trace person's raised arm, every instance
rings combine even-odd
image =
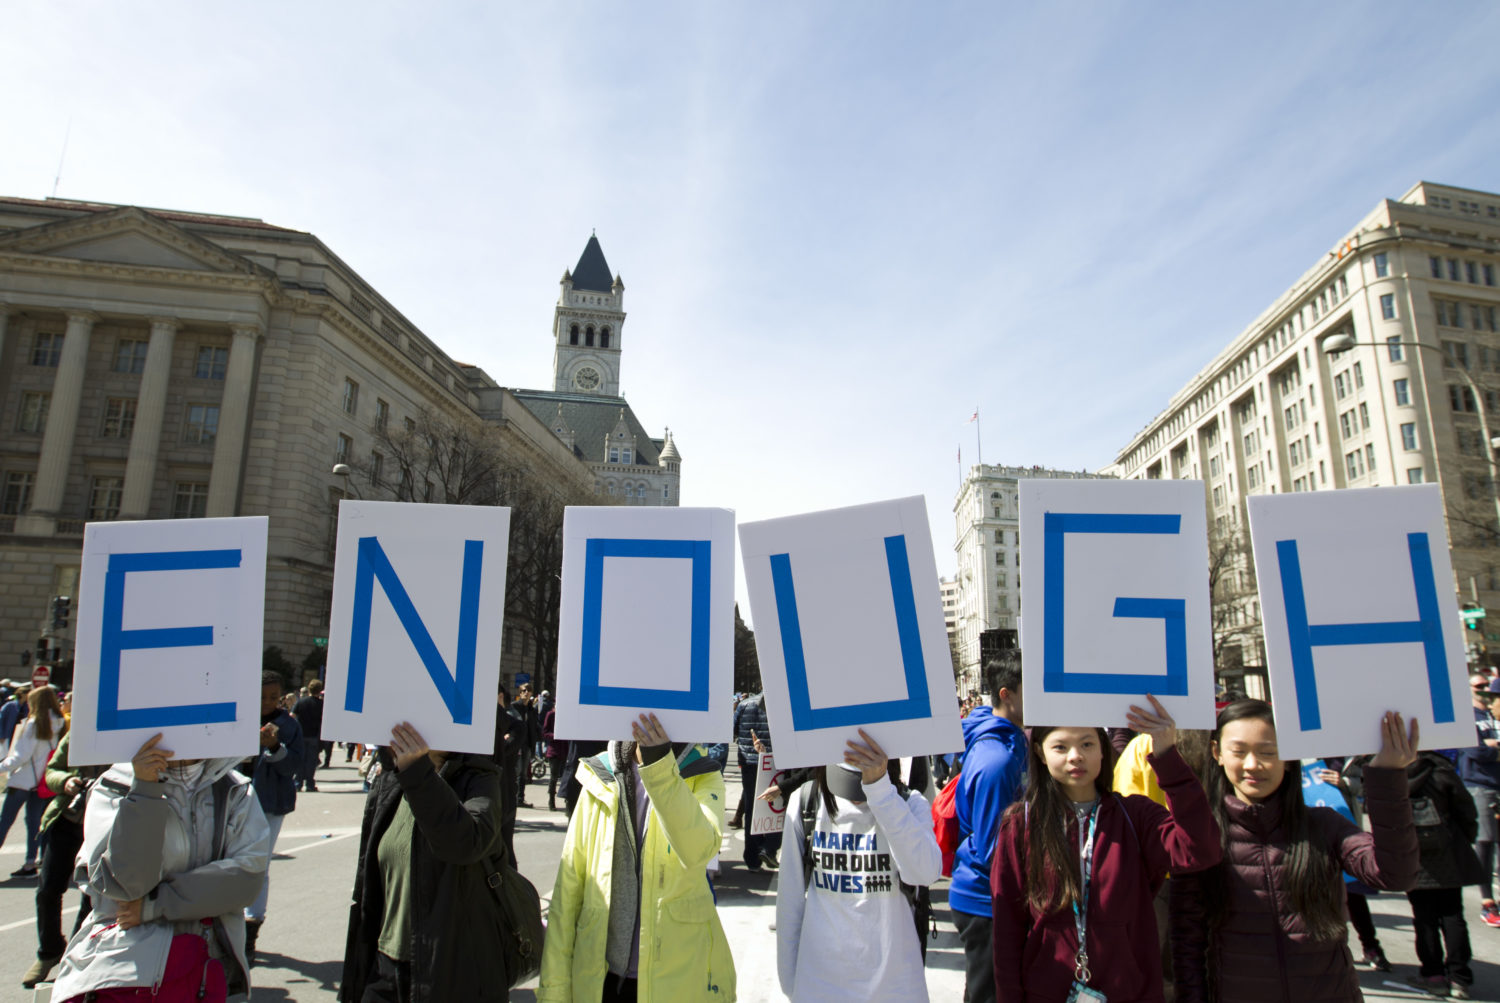
[[[481,860],[495,851],[502,820],[502,794],[499,768],[489,765],[473,779],[467,800],[460,801],[458,795],[438,773],[425,740],[408,722],[393,727],[391,749],[399,783],[418,827],[436,857],[446,863],[465,864]]]
[[[1176,728],[1174,718],[1156,698],[1148,695],[1152,711],[1132,704],[1127,717],[1134,729],[1150,736],[1152,751],[1148,758],[1168,802],[1166,810],[1143,797],[1132,797],[1123,805],[1140,830],[1142,850],[1154,881],[1160,882],[1169,873],[1187,873],[1203,870],[1218,863],[1223,854],[1220,833],[1201,784],[1176,749]]]

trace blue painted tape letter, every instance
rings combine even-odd
[[[1165,674],[1132,673],[1128,674],[1068,671],[1065,656],[1065,542],[1068,533],[1111,534],[1180,534],[1181,516],[1173,514],[1048,513],[1044,515],[1043,689],[1048,692],[1111,694],[1137,694],[1149,692],[1160,695],[1183,696],[1188,693],[1186,626],[1186,603],[1184,599],[1116,597],[1113,615],[1118,618],[1162,619],[1165,627]]]
[[[484,541],[466,539],[460,589],[458,631],[454,669],[451,673],[430,634],[376,537],[360,537],[358,544],[349,662],[348,685],[344,709],[354,713],[362,712],[366,682],[373,590],[377,579],[455,724],[473,724],[475,665]]]
[[[233,702],[188,705],[123,708],[119,704],[122,651],[178,647],[209,646],[213,645],[213,625],[149,629],[124,629],[123,622],[127,575],[132,573],[227,569],[241,567],[240,549],[201,551],[126,553],[110,554],[105,575],[100,644],[100,686],[95,728],[100,732],[135,729],[154,729],[171,726],[234,722],[237,708]]]
[[[1406,537],[1419,618],[1412,621],[1314,625],[1309,622],[1297,541],[1278,540],[1276,548],[1287,625],[1299,722],[1302,731],[1318,730],[1322,727],[1313,648],[1351,645],[1421,643],[1431,698],[1434,723],[1454,722],[1455,710],[1448,678],[1446,651],[1442,635],[1441,614],[1427,533],[1409,533]]]

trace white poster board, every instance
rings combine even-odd
[[[392,726],[408,721],[434,750],[491,754],[494,748],[510,515],[508,508],[343,500],[340,505],[322,725],[323,740],[389,744]]]
[[[963,748],[952,667],[924,498],[920,496],[744,524],[739,531],[767,712],[777,763],[784,768],[841,763],[846,745],[863,727],[891,758],[951,752]]]
[[[1215,690],[1208,583],[1207,537],[1204,488],[1201,481],[1024,479],[1019,482],[1024,716],[1028,725],[1125,727],[1130,704],[1149,708],[1148,693],[1158,698],[1182,728],[1213,728]]]
[[[1440,487],[1434,484],[1251,497],[1248,503],[1280,756],[1287,760],[1376,753],[1380,745],[1380,716],[1390,709],[1419,720],[1421,748],[1473,747],[1476,740],[1467,680],[1464,643],[1445,528]]]
[[[761,799],[763,793],[780,779],[782,771],[775,766],[773,753],[760,754],[755,782],[753,807],[749,831],[749,835],[763,835],[783,832],[786,804],[784,799],[779,795],[772,801],[768,802]]]
[[[260,690],[268,518],[267,517],[90,523],[85,528],[78,598],[70,761],[74,766],[127,762],[157,732],[164,734],[160,745],[180,759],[254,755],[258,748]]]
[[[568,507],[565,512],[557,675],[555,734],[558,739],[629,740],[640,713],[655,713],[672,741],[721,742],[732,730],[734,613],[734,514],[730,509]]]

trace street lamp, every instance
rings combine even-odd
[[[334,465],[331,471],[332,475],[342,478],[344,495],[348,496],[352,488],[355,500],[363,500],[362,494],[357,487],[351,480],[352,469],[348,464],[340,462]]]
[[[1500,444],[1491,434],[1485,411],[1485,401],[1464,366],[1454,365],[1455,369],[1470,393],[1480,425],[1481,436],[1487,447],[1484,451],[1492,494],[1495,504],[1497,520],[1497,530],[1500,530],[1500,492],[1497,488],[1496,465],[1493,452]],[[1331,357],[1355,347],[1369,347],[1378,348],[1388,346],[1411,347],[1444,353],[1439,346],[1415,341],[1393,340],[1383,343],[1357,342],[1351,334],[1338,333],[1325,338],[1321,345],[1321,351]],[[1427,405],[1430,415],[1431,403],[1429,398]]]

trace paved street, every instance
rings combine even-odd
[[[284,1000],[317,1003],[334,1000],[340,970],[363,798],[357,773],[343,764],[340,750],[331,771],[320,771],[319,793],[299,796],[298,809],[286,822],[272,867],[271,907],[261,938],[260,964],[254,970],[256,1003]],[[768,928],[773,916],[773,875],[748,873],[739,863],[742,853],[742,833],[731,829],[725,838],[724,865],[718,886],[720,914],[736,958],[741,1000],[751,1003],[782,1000],[775,977],[775,934]],[[32,993],[19,988],[19,977],[35,954],[33,883],[0,882],[0,1003],[33,1000]],[[1365,994],[1372,999],[1423,999],[1414,991],[1382,985],[1416,970],[1411,928],[1405,898],[1388,895],[1371,899],[1384,946],[1398,970],[1390,975],[1362,974]],[[564,832],[562,813],[522,808],[517,825],[517,849],[522,869],[548,899]],[[928,950],[928,987],[933,1000],[957,1001],[961,998],[963,958],[946,909],[945,882],[933,890],[941,934]],[[1500,932],[1471,921],[1470,930],[1477,960],[1475,999],[1500,1001]],[[7,874],[21,863],[25,837],[17,828],[0,851],[0,874]],[[545,786],[531,785],[527,800],[545,806]],[[72,922],[77,895],[68,896],[66,922]],[[535,999],[530,989],[512,994],[517,1002]],[[737,770],[729,769],[730,793],[737,792]],[[1471,889],[1467,896],[1476,915],[1478,895]],[[34,999],[45,1002],[49,995],[43,990]]]

